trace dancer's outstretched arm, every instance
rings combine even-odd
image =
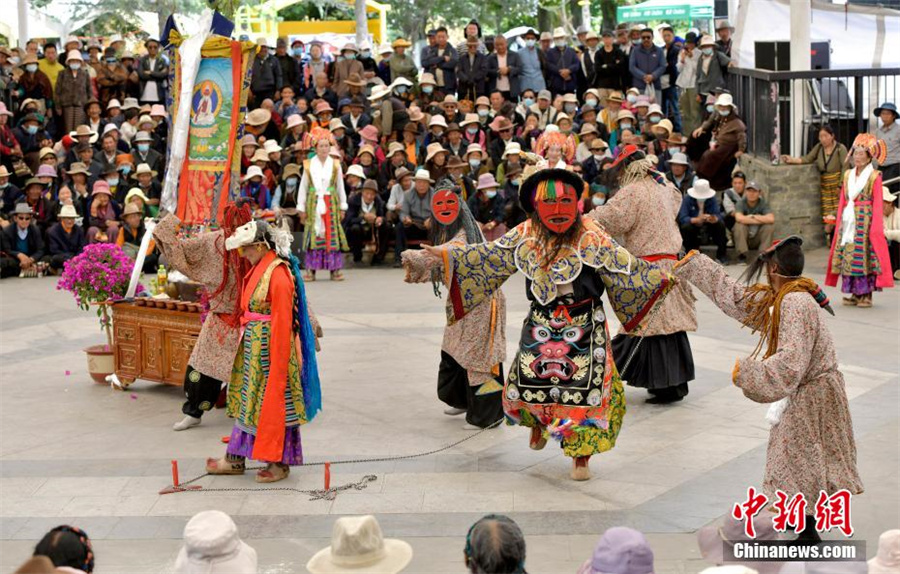
[[[707,256],[693,250],[681,260],[676,267],[676,276],[688,280],[705,294],[727,315],[745,324],[747,318],[746,305],[747,290],[746,286],[728,275],[723,267]]]

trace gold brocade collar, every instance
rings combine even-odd
[[[574,245],[564,247],[549,264],[541,265],[544,255],[545,246],[536,234],[531,221],[526,221],[508,232],[495,242],[498,247],[514,250],[516,268],[532,282],[531,291],[538,303],[548,306],[558,295],[557,286],[572,283],[581,274],[584,265],[595,269],[603,267],[611,272],[627,274],[631,273],[633,260],[629,253],[619,247],[600,225],[590,218],[581,216],[582,231]]]

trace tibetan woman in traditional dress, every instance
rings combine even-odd
[[[329,270],[332,280],[338,281],[342,280],[343,252],[348,251],[348,243],[343,229],[342,222],[348,206],[340,161],[330,155],[331,148],[335,143],[332,135],[326,129],[316,128],[310,134],[310,140],[314,147],[315,155],[310,159],[304,161],[304,169],[300,184],[297,203],[301,219],[305,226],[302,249],[306,252],[304,264],[307,271],[306,280],[315,280],[316,270]]]
[[[243,474],[247,457],[268,463],[267,467],[257,473],[256,482],[275,482],[288,477],[290,466],[303,464],[300,426],[311,421],[320,409],[321,397],[315,353],[315,334],[308,310],[298,261],[290,252],[290,232],[277,230],[260,221],[253,221],[237,229],[226,241],[226,249],[238,251],[252,266],[244,281],[240,298],[242,337],[234,362],[227,404],[227,414],[236,419],[224,458],[206,460],[209,474]]]
[[[829,286],[837,286],[837,276],[841,276],[841,291],[850,295],[842,300],[845,305],[867,308],[872,307],[872,295],[874,291],[893,286],[893,279],[887,243],[884,233],[882,175],[875,167],[873,160],[880,164],[884,161],[886,153],[885,143],[870,134],[859,134],[851,147],[853,167],[845,172],[837,213],[837,225],[832,243],[825,284]]]
[[[501,290],[498,289],[459,320],[454,320],[453,305],[449,296],[446,303],[448,320],[442,344],[440,365],[438,373],[438,397],[450,407],[443,413],[452,416],[466,414],[467,429],[488,427],[503,418],[501,394],[503,381],[502,366],[506,351],[505,325],[506,321],[505,298]],[[431,204],[435,223],[431,230],[432,245],[459,246],[484,243],[485,239],[477,222],[460,196],[462,190],[446,177],[438,183]],[[432,282],[439,297],[441,284],[452,285],[452,277],[446,277],[439,262],[423,250],[407,250],[401,256],[407,273],[405,281],[412,283]]]
[[[523,326],[518,352],[511,367],[503,393],[503,404],[508,423],[531,427],[531,448],[542,449],[548,435],[560,441],[566,456],[573,458],[572,479],[587,480],[590,476],[589,457],[613,448],[625,413],[625,395],[613,359],[601,296],[605,291],[626,331],[635,328],[673,284],[671,276],[658,267],[636,258],[614,242],[595,221],[578,213],[577,202],[586,184],[577,174],[564,169],[529,167],[518,192],[521,205],[531,217],[496,241],[479,245],[427,247],[428,251],[441,258],[450,282],[451,322],[459,320],[497,292],[509,277],[520,270],[526,277],[527,296],[532,303]]]
[[[856,495],[864,490],[857,468],[857,455],[849,404],[833,341],[821,309],[832,312],[826,295],[814,282],[803,276],[804,256],[800,237],[791,236],[764,250],[745,273],[746,283],[756,282],[764,271],[768,281],[747,286],[729,276],[722,267],[706,256],[692,250],[676,267],[676,275],[689,281],[704,293],[725,313],[761,335],[756,351],[748,357],[736,360],[732,381],[752,402],[772,404],[766,417],[771,427],[767,451],[763,488],[770,501],[777,501],[776,490],[791,496],[802,492],[810,511],[816,507],[821,491],[831,496],[843,488]],[[808,516],[801,538],[816,541],[815,517]]]

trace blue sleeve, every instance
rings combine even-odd
[[[682,225],[686,225],[690,223],[690,215],[689,200],[688,196],[685,196],[682,201],[681,207],[680,207],[678,215],[678,222]]]
[[[638,69],[636,59],[637,49],[633,48],[630,53],[629,58],[629,71],[633,79],[643,81],[644,74]]]
[[[570,58],[571,62],[567,67],[572,74],[577,74],[580,69],[581,69],[581,65],[577,54],[573,48],[567,48],[566,52],[570,54]]]

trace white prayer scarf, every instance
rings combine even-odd
[[[871,162],[858,174],[856,168],[851,168],[848,175],[846,183],[847,202],[843,209],[841,225],[841,240],[840,245],[842,246],[853,242],[855,234],[856,215],[855,212],[855,200],[865,187],[874,169]]]
[[[329,155],[323,163],[318,156],[314,156],[309,162],[310,170],[310,179],[315,189],[317,198],[316,203],[316,209],[315,230],[317,238],[325,236],[325,223],[324,216],[327,211],[327,207],[325,201],[325,197],[331,194],[329,189],[334,171],[333,158]]]

